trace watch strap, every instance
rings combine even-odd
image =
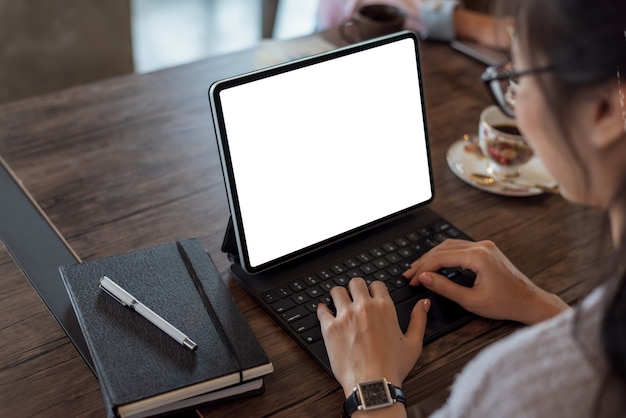
[[[350,396],[344,401],[343,405],[343,409],[344,417],[349,417],[357,410],[359,405],[359,401],[357,399],[357,393],[354,389]]]
[[[394,384],[388,383],[390,390],[391,395],[393,399],[397,402],[400,402],[406,405],[407,400],[405,395],[402,389],[393,385]]]

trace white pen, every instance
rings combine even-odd
[[[99,288],[116,300],[121,304],[134,310],[149,321],[167,334],[186,348],[192,351],[197,350],[197,344],[186,335],[172,325],[160,316],[140,302],[130,294],[105,275],[100,280]]]

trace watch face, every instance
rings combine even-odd
[[[388,406],[393,403],[388,386],[384,380],[380,380],[378,381],[367,382],[359,384],[359,392],[362,405],[362,409],[374,408]]]

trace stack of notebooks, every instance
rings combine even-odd
[[[197,240],[189,239],[109,257],[61,267],[61,273],[93,359],[109,416],[130,417],[142,417],[193,408],[216,401],[263,393],[263,377],[273,371],[272,365],[233,299],[209,256]],[[186,335],[198,345],[194,351],[185,347],[133,310],[121,304],[99,287],[102,276],[108,277],[142,303]]]

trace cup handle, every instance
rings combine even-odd
[[[345,29],[349,26],[355,26],[356,24],[355,20],[352,18],[351,18],[344,20],[339,26],[339,31],[341,36],[349,43],[355,43],[359,41],[351,37]]]

